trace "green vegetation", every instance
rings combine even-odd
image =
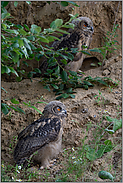
[[[93,169],[95,160],[97,160],[103,157],[103,161],[107,162],[112,157],[108,157],[113,149],[114,152],[122,140],[120,138],[113,140],[113,135],[118,129],[122,128],[122,124],[121,120],[116,119],[106,115],[104,115],[102,119],[99,123],[98,125],[94,125],[92,122],[88,122],[88,124],[86,124],[86,129],[85,133],[83,130],[84,137],[81,141],[81,146],[74,148],[64,149],[63,154],[63,158],[64,156],[63,162],[61,162],[63,168],[59,169],[59,174],[56,174],[54,178],[52,179],[51,177],[51,180],[58,182],[83,181],[88,181],[89,177],[85,174],[86,171],[95,173],[95,175],[93,175],[95,178],[95,182],[98,175],[98,167],[95,167],[95,172]],[[45,169],[43,170],[37,170],[37,167],[35,171],[30,168],[21,170],[21,167],[16,166],[8,164],[2,162],[2,180],[5,181],[29,181],[36,180],[48,182],[50,175],[50,170]],[[115,174],[111,175],[109,172],[112,172],[113,168],[113,165],[108,167],[108,172],[105,171],[105,167],[104,165],[103,170],[100,170],[99,175],[100,178],[105,179],[115,180],[116,175]],[[9,152],[12,153],[13,149],[15,142],[16,144],[17,138],[13,137],[12,143],[10,145],[10,149],[11,147],[12,151]],[[103,124],[103,120],[105,119],[109,122],[111,122],[111,124],[106,127]],[[89,140],[89,136],[90,132],[92,134],[90,139]],[[113,126],[113,131],[112,129],[110,130],[111,126]],[[31,159],[29,160],[30,164],[29,165],[31,164]],[[42,171],[42,174],[38,173]]]
[[[52,88],[55,93],[57,99],[66,98],[70,97],[75,99],[75,93],[74,89],[79,88],[87,89],[95,84],[103,85],[108,87],[112,90],[113,87],[119,85],[110,78],[106,77],[97,77],[93,78],[90,76],[83,78],[84,74],[79,76],[76,72],[71,71],[67,72],[57,61],[57,57],[61,56],[61,63],[67,64],[67,60],[73,60],[73,54],[78,53],[77,49],[71,49],[71,51],[67,51],[67,49],[61,49],[54,52],[53,48],[48,46],[49,43],[60,39],[52,35],[55,33],[61,36],[69,33],[61,28],[74,28],[74,24],[71,24],[71,20],[77,18],[78,14],[69,16],[72,16],[68,22],[64,23],[62,19],[56,19],[50,24],[50,28],[42,30],[42,28],[34,24],[29,27],[25,24],[22,26],[11,23],[11,16],[5,8],[9,2],[7,1],[1,1],[1,17],[2,21],[1,26],[1,73],[11,75],[13,72],[16,76],[16,81],[20,82],[24,77],[28,77],[32,81],[34,74],[42,72],[37,68],[33,69],[28,74],[25,70],[21,69],[21,62],[27,66],[29,66],[25,59],[31,60],[34,59],[38,62],[44,55],[47,59],[49,66],[58,65],[52,70],[48,69],[46,73],[49,77],[40,78],[40,82],[43,83],[45,90],[46,88],[49,92]],[[95,126],[91,121],[86,124],[86,132],[83,132],[84,136],[81,140],[81,147],[64,150],[63,155],[66,159],[60,164],[63,164],[65,168],[60,170],[59,174],[56,174],[52,180],[57,182],[78,181],[88,181],[89,179],[85,172],[93,172],[93,176],[96,182],[97,181],[98,173],[100,178],[109,179],[114,181],[116,176],[115,174],[111,175],[109,172],[112,172],[113,166],[109,164],[108,173],[102,170],[98,171],[98,169],[93,170],[93,163],[98,159],[106,155],[104,160],[108,161],[111,151],[116,151],[116,147],[120,144],[121,139],[117,138],[113,140],[113,134],[118,130],[122,128],[122,122],[119,118],[119,106],[117,117],[113,118],[107,115],[103,116],[99,123]],[[30,181],[34,180],[45,181],[49,181],[50,172],[47,169],[43,170],[41,175],[39,175],[39,169],[34,172],[31,168],[22,170],[19,166],[12,165],[6,162],[2,162],[1,169],[1,179],[3,182],[10,181],[8,182],[19,181]],[[108,54],[113,52],[119,48],[115,39],[117,36],[116,32],[119,25],[114,25],[112,32],[107,32],[107,36],[104,39],[104,45],[100,48],[96,48],[86,51],[82,50],[83,54],[86,54],[90,55],[90,52],[99,52],[103,57],[102,67]],[[10,100],[11,104],[5,104],[6,100],[0,104],[3,113],[11,118],[11,110],[21,113],[26,113],[21,108],[20,102],[14,98]],[[99,90],[99,95],[94,96],[98,107],[103,106],[108,102]],[[14,136],[10,145],[10,153],[11,155],[18,138]],[[22,102],[26,106],[34,109],[41,114],[43,114],[30,101],[28,103]],[[57,2],[64,6],[68,6],[69,3],[78,6],[75,2],[69,1],[65,1],[61,2]],[[87,141],[89,132],[91,133],[93,138]],[[108,123],[108,125],[103,125],[104,118]],[[13,5],[17,7],[18,3],[16,0]],[[31,1],[25,1],[30,5]],[[5,89],[1,87],[3,91],[7,93]],[[46,103],[44,102],[36,101],[39,103]],[[47,3],[51,4],[48,0]]]

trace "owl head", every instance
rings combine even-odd
[[[86,32],[90,33],[91,35],[94,31],[93,27],[93,23],[90,18],[86,17],[79,17],[76,19],[72,20],[71,24],[72,22],[75,26],[74,29],[78,29],[83,31]],[[70,33],[72,30],[73,29],[69,29]]]
[[[57,116],[62,117],[62,118],[67,116],[67,113],[65,105],[61,102],[59,101],[51,101],[50,103],[45,106],[43,113],[45,116],[45,114],[48,115],[52,114],[53,115]]]

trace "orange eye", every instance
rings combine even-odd
[[[87,24],[82,25],[85,27],[87,27]]]
[[[56,109],[59,111],[61,111],[61,109],[59,108]]]

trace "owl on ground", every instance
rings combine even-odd
[[[44,110],[43,110],[41,118],[35,121],[25,128],[18,136],[18,141],[16,146],[14,150],[14,159],[18,165],[19,166],[23,166],[21,167],[26,168],[28,165],[29,160],[30,158],[34,161],[33,162],[37,163],[42,167],[49,167],[50,163],[50,160],[57,156],[59,153],[61,149],[62,140],[63,128],[66,121],[65,120],[67,113],[66,108],[64,104],[58,101],[53,101],[51,102],[45,106]]]
[[[94,31],[93,28],[93,24],[89,17],[78,17],[78,18],[73,20],[72,23],[75,25],[73,30],[71,27],[68,31],[71,34],[66,34],[61,37],[60,40],[57,40],[50,46],[54,48],[52,49],[56,51],[63,48],[67,48],[67,51],[71,51],[71,48],[77,48],[77,51],[80,51],[84,49],[84,48],[82,48],[83,45],[87,47],[85,49],[88,49],[90,45],[92,39],[92,35]],[[74,57],[72,61],[71,60],[67,60],[66,59],[67,63],[66,65],[61,62],[60,59],[63,57],[56,57],[57,60],[59,64],[67,70],[70,70],[76,72],[81,68],[83,61],[86,56],[86,55],[81,52],[78,52],[74,54]],[[44,73],[46,73],[47,69],[52,69],[56,67],[56,65],[54,66],[48,67],[47,59],[46,61],[44,58],[44,60],[41,64],[39,68],[41,71],[41,76],[44,76]]]

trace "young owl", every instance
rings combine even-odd
[[[84,49],[84,48],[82,48],[83,45],[87,47],[86,49],[88,49],[90,45],[92,39],[92,35],[94,31],[93,28],[93,24],[91,20],[87,17],[78,17],[78,19],[72,21],[72,22],[75,26],[74,29],[70,29],[67,31],[71,34],[66,34],[61,37],[60,40],[57,40],[50,46],[54,48],[52,49],[56,51],[62,48],[67,48],[67,51],[71,51],[71,48],[77,48],[77,51],[80,51]],[[76,72],[81,68],[83,61],[86,56],[86,55],[81,52],[78,52],[74,54],[74,57],[72,61],[68,59],[67,61],[67,65],[65,65],[59,60],[64,58],[61,57],[56,57],[56,58],[60,65],[66,69],[66,70],[70,70]],[[54,69],[56,66],[57,65],[48,67],[47,59],[44,59],[44,60],[41,64],[39,68],[41,71],[41,76],[44,76],[44,73],[46,73],[47,69]],[[65,53],[62,54],[66,55]]]
[[[38,163],[43,167],[49,167],[50,163],[50,160],[57,156],[59,153],[61,149],[63,127],[66,121],[65,120],[66,115],[67,117],[67,113],[66,108],[64,104],[58,101],[53,101],[48,104],[44,107],[43,114],[40,119],[39,119],[35,121],[24,129],[18,136],[18,142],[15,148],[14,153],[14,159],[19,166],[23,166],[23,168],[27,167],[29,158],[32,158],[34,162]]]

